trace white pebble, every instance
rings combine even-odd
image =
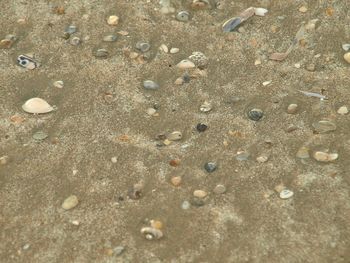
[[[110,25],[117,25],[119,22],[119,17],[115,15],[111,15],[107,20],[107,23]]]
[[[267,86],[268,85],[273,81],[269,80],[271,81],[266,81],[262,83],[263,86]]]
[[[77,196],[73,195],[72,195],[67,198],[66,198],[62,204],[62,208],[66,210],[69,210],[77,206],[79,202]]]
[[[164,53],[168,53],[169,50],[168,47],[164,44],[163,43],[160,47],[160,51],[161,49]]]
[[[269,11],[267,9],[263,8],[256,8],[254,9],[255,11],[255,15],[260,16],[265,16],[265,14]]]
[[[171,54],[174,54],[179,52],[179,48],[171,48],[170,51]]]
[[[117,157],[112,157],[111,160],[112,163],[117,163]]]

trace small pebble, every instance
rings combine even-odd
[[[204,167],[207,172],[210,173],[214,172],[217,168],[217,164],[213,162],[208,162],[206,163],[205,163]]]
[[[213,190],[214,193],[217,194],[224,194],[226,191],[227,190],[225,186],[221,184],[218,184],[218,186],[217,184]]]
[[[200,124],[197,124],[196,128],[198,132],[204,132],[208,127],[208,126],[202,123],[198,123]]]
[[[107,50],[105,49],[98,49],[94,52],[94,56],[97,58],[107,58],[109,54]]]
[[[77,220],[75,220],[71,221],[72,224],[76,226],[79,226],[80,224],[81,223]]]
[[[306,13],[308,9],[307,8],[306,6],[302,6],[299,8],[299,12],[304,13]]]
[[[203,190],[196,190],[193,192],[193,196],[199,198],[205,198],[207,196],[207,192]]]
[[[143,83],[143,87],[147,90],[155,90],[159,89],[160,85],[155,82],[151,80],[145,80]]]
[[[181,204],[181,208],[184,210],[188,210],[189,209],[191,205],[190,202],[189,202],[187,200],[183,201],[183,203]]]
[[[311,71],[309,72],[314,72],[316,69],[316,65],[314,64],[309,64],[306,66],[306,70]]]
[[[264,163],[268,161],[268,157],[266,156],[260,156],[256,158],[257,162],[262,163]]]
[[[114,26],[118,24],[119,22],[119,17],[115,15],[112,15],[108,17],[107,22],[109,25],[113,25]]]
[[[73,195],[72,195],[67,198],[66,198],[62,204],[62,208],[66,210],[69,210],[77,206],[79,202],[77,196]]]
[[[136,43],[136,49],[140,50],[142,52],[147,52],[150,48],[151,47],[149,43],[140,41]]]
[[[114,42],[119,38],[115,35],[111,34],[112,35],[107,35],[103,37],[103,41],[106,42]]]
[[[48,136],[48,134],[42,131],[39,131],[35,133],[34,132],[33,136],[32,136],[34,140],[41,141],[47,138]]]
[[[294,194],[294,192],[290,190],[286,189],[282,190],[279,194],[279,197],[282,199],[287,199],[291,198]]]
[[[183,77],[180,77],[176,79],[174,83],[174,84],[179,85],[180,85],[184,84],[184,80]]]
[[[248,152],[244,151],[239,151],[238,153],[237,151],[236,160],[241,161],[247,161],[250,155]]]
[[[332,122],[327,120],[320,120],[322,121],[314,122],[312,125],[315,131],[319,133],[326,133],[331,132],[336,130],[336,126],[335,123]]]
[[[111,160],[112,163],[117,163],[117,157],[112,157]]]
[[[59,81],[55,81],[53,84],[54,87],[59,88],[63,88],[64,86],[64,82],[61,80],[57,80]]]
[[[6,165],[7,164],[9,160],[9,156],[5,156],[7,155],[0,157],[0,165]]]
[[[118,246],[114,248],[113,249],[113,253],[118,256],[119,255],[120,255],[124,252],[125,248],[124,246]]]
[[[30,248],[30,244],[26,244],[22,247],[23,249],[24,250],[28,250]]]
[[[176,167],[180,165],[181,161],[180,159],[173,159],[169,161],[170,166]]]
[[[75,37],[71,38],[69,42],[70,42],[71,45],[76,46],[80,44],[81,43],[81,39],[78,37]]]
[[[298,109],[298,105],[296,104],[290,104],[287,109],[287,112],[290,114],[294,114],[296,113]]]
[[[248,112],[248,116],[251,120],[255,121],[259,121],[263,116],[263,111],[259,109],[253,109]]]
[[[190,16],[188,12],[186,11],[181,11],[177,13],[176,18],[178,21],[185,22],[189,21]]]
[[[170,133],[167,137],[168,140],[172,141],[176,141],[181,139],[182,137],[182,133],[178,131],[173,131],[175,132]]]
[[[266,81],[261,84],[264,86],[265,86],[269,85],[272,81]]]
[[[172,185],[174,185],[176,187],[180,186],[180,185],[182,182],[182,177],[180,176],[176,176],[172,177],[170,181],[171,181]]]
[[[349,51],[350,49],[350,44],[343,44],[342,47],[344,51]]]
[[[295,65],[294,63],[294,67],[298,69],[302,68],[301,67],[301,64],[300,63],[296,63]]]
[[[337,113],[341,115],[345,115],[348,114],[349,111],[347,107],[345,106],[341,106],[337,111]]]
[[[348,63],[350,64],[350,52],[348,52],[344,54],[344,60]]]
[[[194,206],[199,207],[205,205],[205,199],[196,197],[193,197],[191,200],[191,204]]]
[[[70,26],[66,27],[65,32],[69,34],[73,34],[77,32],[77,27],[73,25],[68,25]]]
[[[152,108],[148,108],[147,110],[147,114],[151,116],[152,116],[156,113],[156,109]]]
[[[316,160],[320,162],[329,162],[334,161],[338,159],[338,154],[336,153],[329,153],[318,151],[316,151],[313,156],[315,159]]]
[[[171,54],[174,54],[179,52],[179,48],[171,48],[170,51]]]

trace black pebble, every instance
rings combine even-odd
[[[208,127],[208,126],[202,123],[198,123],[200,124],[197,124],[196,128],[198,132],[204,132]]]

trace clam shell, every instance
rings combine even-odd
[[[241,24],[242,20],[240,17],[236,17],[232,18],[228,20],[224,23],[222,27],[224,33],[225,32],[230,32],[234,31],[234,30],[237,26]]]
[[[141,230],[141,234],[143,234],[147,240],[155,240],[159,239],[163,237],[163,232],[159,229],[152,227],[143,227]]]
[[[50,112],[54,110],[52,106],[50,105],[44,100],[40,98],[32,98],[28,100],[22,105],[22,109],[26,112],[29,113],[37,114],[41,114]]]

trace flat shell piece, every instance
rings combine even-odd
[[[294,192],[290,190],[286,189],[282,190],[279,194],[279,197],[282,199],[287,199],[291,198],[294,194]]]
[[[52,106],[50,105],[44,100],[40,98],[32,98],[28,100],[22,105],[22,109],[26,112],[36,114],[41,114],[50,112],[54,110]]]
[[[255,15],[260,16],[265,16],[265,15],[268,11],[267,9],[263,8],[255,8],[254,11]]]

